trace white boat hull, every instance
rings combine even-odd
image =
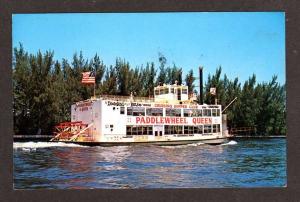
[[[169,141],[159,141],[131,142],[90,142],[70,141],[58,141],[56,142],[72,143],[89,146],[115,146],[134,145],[140,144],[145,145],[151,145],[170,146],[183,145],[187,144],[198,143],[202,143],[212,145],[218,145],[226,143],[230,141],[229,138],[225,137],[223,138],[210,139],[186,140],[179,140],[173,141],[175,140]]]

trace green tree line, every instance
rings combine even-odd
[[[192,69],[189,71],[183,79],[182,68],[175,64],[167,65],[167,60],[163,54],[159,53],[158,57],[159,67],[155,66],[154,62],[148,62],[144,65],[132,67],[129,62],[121,58],[116,58],[115,65],[106,66],[97,54],[92,59],[84,59],[82,52],[73,54],[72,62],[65,59],[59,61],[54,59],[54,52],[50,51],[43,53],[39,51],[35,54],[30,54],[21,46],[14,48],[13,57],[13,107],[14,129],[15,134],[29,135],[38,134],[52,134],[55,125],[61,122],[70,120],[70,112],[71,104],[78,101],[90,98],[93,94],[93,86],[81,85],[82,72],[87,71],[95,71],[96,75],[96,94],[129,95],[132,93],[136,96],[153,96],[154,87],[159,84],[168,83],[172,84],[176,81],[180,84],[185,83],[189,88],[189,93],[196,92],[196,78]],[[285,101],[285,85],[281,85],[277,82],[277,78],[275,75],[270,82],[256,83],[256,78],[253,74],[248,80],[241,84],[237,78],[231,80],[225,75],[221,78],[222,70],[220,66],[213,75],[209,75],[204,87],[204,100],[206,104],[214,103],[216,98],[223,107],[236,97],[238,97],[237,101],[225,111],[228,115],[228,127],[256,127],[261,134],[268,135],[280,135],[285,134],[286,130],[285,116],[286,112]],[[214,96],[208,92],[211,87],[216,87],[218,95]]]

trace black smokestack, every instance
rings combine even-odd
[[[203,67],[199,67],[199,75],[200,89],[200,105],[203,105]]]

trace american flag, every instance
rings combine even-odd
[[[94,72],[84,72],[82,73],[83,75],[81,83],[86,84],[94,84],[95,82],[95,76]]]

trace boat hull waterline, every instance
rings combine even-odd
[[[192,140],[188,140],[168,141],[155,141],[135,142],[89,142],[69,141],[51,141],[54,142],[61,142],[68,143],[77,144],[85,146],[120,146],[139,145],[149,145],[168,146],[174,146],[191,144],[196,143],[202,143],[210,145],[218,145],[227,143],[230,141],[229,138],[220,138],[216,139],[210,139]]]

